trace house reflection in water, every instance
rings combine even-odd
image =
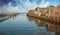
[[[35,34],[40,35],[38,34],[45,35],[60,35],[60,25],[59,25],[52,23],[47,22],[42,20],[31,17],[29,17],[27,18],[31,21],[35,21],[38,27],[38,29],[36,33],[34,34],[37,35]]]

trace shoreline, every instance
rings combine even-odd
[[[44,20],[48,22],[56,23],[60,23],[60,19],[59,21],[58,19],[53,17],[49,17],[49,18],[45,16],[38,16],[32,15],[27,13],[27,16],[33,17],[39,19]]]
[[[8,15],[3,15],[0,20],[0,21],[11,18],[12,17],[19,15],[17,14],[12,14]]]

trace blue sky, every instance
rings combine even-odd
[[[0,12],[4,12],[2,11],[7,12],[26,12],[31,9],[35,9],[37,7],[46,7],[50,5],[57,6],[59,3],[60,5],[60,0],[0,0]]]

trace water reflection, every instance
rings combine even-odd
[[[12,17],[7,18],[1,17],[0,18],[0,23],[11,18],[13,18],[13,21],[16,16],[14,16]]]
[[[52,23],[51,23],[41,20],[31,17],[27,17],[26,14],[22,14],[18,15],[14,17],[6,19],[0,22],[0,35],[60,35],[60,25]],[[6,20],[8,21],[5,21]],[[4,21],[4,22],[3,23],[3,21]],[[2,23],[1,24],[1,22],[2,22]]]
[[[60,25],[54,23],[50,23],[42,20],[31,17],[28,17],[29,21],[35,21],[39,29],[38,30],[35,34],[36,35],[40,35],[38,34],[45,35],[60,35]]]

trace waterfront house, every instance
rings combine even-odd
[[[50,15],[52,18],[54,11],[55,7],[51,5],[52,6],[50,6],[47,8],[49,13],[49,17]]]
[[[58,17],[60,17],[60,3],[57,7]]]
[[[53,15],[53,17],[60,17],[60,3],[58,6],[54,8]]]
[[[42,8],[37,7],[36,9],[35,7],[35,12],[34,13],[38,16],[42,15],[41,14],[41,13],[40,9]]]
[[[47,11],[47,8],[41,8],[37,7],[35,10],[35,12],[39,15],[37,16],[45,15]]]
[[[53,6],[52,5],[47,7],[48,8],[44,8],[38,7],[33,10],[29,10],[29,12],[28,13],[32,15],[32,14],[38,16],[42,16],[53,17],[60,17],[60,3],[57,7]]]

